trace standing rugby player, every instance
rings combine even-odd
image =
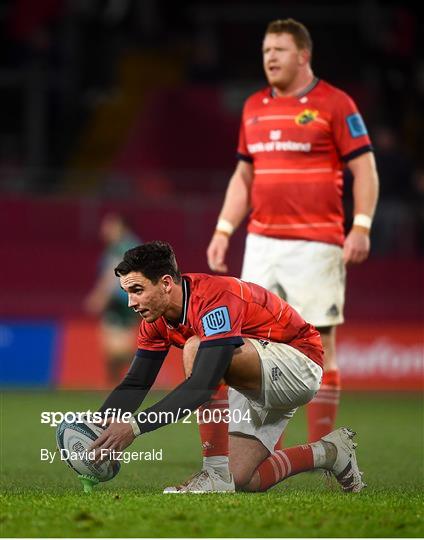
[[[215,272],[227,272],[226,257],[232,234],[248,214],[248,231],[241,279],[256,283],[274,292],[291,304],[305,320],[314,325],[320,333],[324,350],[324,372],[321,388],[308,406],[309,442],[315,441],[333,430],[339,403],[340,379],[336,356],[336,327],[344,321],[343,314],[345,291],[345,265],[361,263],[368,257],[370,246],[370,231],[378,194],[378,179],[372,147],[364,122],[352,98],[343,91],[315,76],[311,67],[312,41],[306,26],[292,19],[271,21],[266,30],[262,50],[264,71],[269,85],[246,99],[242,116],[238,148],[238,163],[229,183],[216,228],[207,251],[209,267]],[[353,192],[354,208],[353,225],[345,238],[342,198],[344,166],[349,168],[353,176]],[[225,440],[225,424],[215,424],[213,434],[214,440]]]

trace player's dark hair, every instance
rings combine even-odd
[[[173,278],[174,282],[179,283],[181,279],[181,274],[177,264],[174,252],[171,246],[167,242],[159,241],[153,241],[128,250],[125,253],[123,259],[114,270],[116,276],[118,277],[126,275],[133,271],[142,273],[147,278],[155,285],[163,275],[169,275]]]
[[[276,34],[287,33],[292,35],[297,47],[300,49],[308,49],[312,54],[313,43],[308,29],[301,23],[291,18],[286,19],[281,19],[275,20],[269,23],[266,29],[265,35],[270,34]]]

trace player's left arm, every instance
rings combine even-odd
[[[236,344],[219,344],[219,339],[215,344],[209,342],[201,344],[196,355],[191,376],[156,404],[137,415],[141,434],[149,432],[176,421],[188,415],[210,399],[216,388],[225,374],[231,362]]]
[[[353,176],[353,186],[354,218],[353,225],[345,240],[343,257],[345,264],[354,263],[361,263],[367,258],[370,250],[370,233],[371,225],[377,203],[379,187],[377,170],[374,155],[372,151],[368,151],[350,160],[347,164]]]
[[[96,449],[96,456],[100,455],[100,449],[119,450],[124,449],[134,440],[135,436],[155,430],[168,424],[177,421],[186,416],[210,399],[216,387],[225,374],[231,362],[235,347],[242,343],[241,337],[223,341],[221,345],[218,339],[215,343],[208,342],[201,344],[196,355],[191,376],[156,404],[139,413],[136,420],[137,426],[134,431],[134,425],[120,422],[111,423],[101,436],[97,439],[90,449]]]

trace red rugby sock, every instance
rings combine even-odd
[[[283,450],[279,450],[271,455],[261,463],[256,470],[259,474],[260,482],[259,491],[265,491],[274,485],[286,478],[304,471],[310,470],[314,468],[314,462],[312,449],[310,445],[302,445]]]
[[[228,387],[225,385],[219,385],[212,396],[210,401],[199,408],[199,431],[202,443],[203,453],[203,457],[220,456],[228,456],[229,451],[228,422],[225,422],[221,419],[225,418],[224,409],[228,409]]]
[[[321,386],[314,398],[307,406],[308,428],[308,442],[318,441],[320,438],[334,430],[335,422],[338,410],[340,395],[340,375],[338,370],[331,370],[333,371],[324,372]]]

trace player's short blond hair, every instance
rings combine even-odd
[[[292,35],[298,49],[306,49],[312,53],[313,43],[308,29],[301,23],[291,18],[286,19],[280,19],[270,22],[266,28],[265,35],[270,34],[276,34],[287,33]]]

